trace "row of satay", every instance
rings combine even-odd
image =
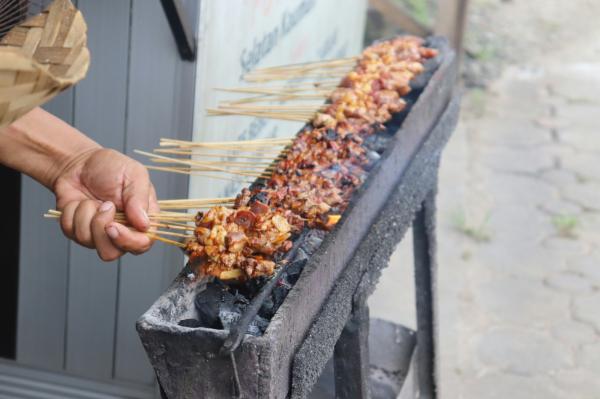
[[[224,279],[244,279],[272,275],[276,266],[273,260],[275,254],[289,251],[292,247],[291,236],[306,227],[329,229],[336,224],[347,205],[354,190],[364,182],[369,161],[363,139],[383,128],[382,124],[406,106],[401,97],[409,92],[411,79],[424,70],[423,62],[436,55],[436,50],[424,47],[422,39],[414,37],[400,37],[395,39],[375,44],[363,51],[354,68],[331,94],[326,108],[315,116],[309,125],[300,132],[276,163],[270,178],[262,185],[257,184],[251,189],[244,188],[238,196],[233,208],[215,207],[206,212],[198,212],[196,219],[195,239],[187,243],[187,251],[193,264],[198,266],[201,273]]]

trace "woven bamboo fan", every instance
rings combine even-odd
[[[41,13],[13,27],[0,41],[0,127],[5,126],[35,107],[44,103],[62,91],[81,80],[86,73],[91,59],[87,47],[87,27],[82,15],[69,0],[55,0]]]

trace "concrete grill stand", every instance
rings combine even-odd
[[[395,398],[400,391],[407,397],[436,398],[435,357],[435,200],[439,162],[442,150],[457,122],[459,101],[455,92],[456,66],[454,54],[443,40],[432,38],[440,52],[441,62],[399,127],[379,163],[371,170],[366,182],[355,194],[342,219],[305,266],[299,279],[280,307],[262,336],[247,335],[235,355],[242,398],[281,398],[330,397],[334,394],[340,398]],[[166,398],[229,398],[237,396],[232,360],[219,354],[228,331],[178,326],[178,321],[195,316],[194,298],[202,283],[187,281],[185,269],[174,283],[138,321],[137,328]],[[386,267],[393,250],[412,224],[414,237],[417,332],[379,320],[370,320],[366,300],[375,287],[382,269]]]

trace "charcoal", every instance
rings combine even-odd
[[[258,315],[259,315],[264,318],[270,320],[274,315],[276,311],[275,305],[271,293],[271,295],[266,298],[261,307],[259,310]]]
[[[256,336],[258,336],[262,335],[268,326],[269,322],[270,321],[266,319],[258,315],[257,315],[248,327],[247,333]]]
[[[259,192],[255,194],[250,197],[249,203],[252,203],[256,201],[260,202],[267,205],[269,200],[267,194],[263,191],[259,191]]]
[[[303,251],[309,255],[312,255],[321,244],[326,233],[325,231],[321,230],[313,229],[308,232],[305,236],[303,241],[300,246]]]
[[[287,295],[289,291],[292,287],[284,278],[279,280],[271,295],[274,304],[274,308],[277,309],[281,304]]]
[[[228,330],[239,320],[242,315],[245,305],[243,305],[232,303],[226,303],[224,302],[220,304],[218,315],[221,324],[223,329]]]
[[[185,327],[196,328],[204,326],[203,323],[200,322],[200,320],[191,318],[189,319],[184,319],[180,321],[179,321],[178,325]]]
[[[286,267],[286,280],[290,285],[294,285],[297,281],[303,268],[307,262],[309,257],[302,249],[299,249],[294,261],[287,266]]]
[[[368,161],[369,159],[370,164],[374,163],[380,159],[381,157],[381,155],[375,151],[369,150],[366,154]]]
[[[252,191],[262,189],[266,187],[266,183],[264,179],[260,179],[260,178],[256,180],[249,186],[249,189]]]
[[[203,326],[211,328],[221,328],[221,323],[219,317],[219,309],[223,302],[233,302],[234,296],[226,290],[223,285],[216,283],[208,283],[205,289],[197,294],[194,302],[198,315],[198,320]]]
[[[364,142],[364,146],[371,151],[381,154],[383,153],[387,146],[389,141],[389,136],[384,133],[380,133],[371,135],[366,138]]]
[[[250,299],[257,295],[269,278],[262,276],[261,277],[254,279],[249,280],[240,285],[236,287],[237,291],[236,295],[240,295],[242,297],[246,298],[246,300]]]
[[[325,137],[328,140],[332,141],[336,140],[338,136],[337,132],[333,129],[327,129]]]
[[[244,306],[248,304],[249,302],[248,296],[241,291],[236,289],[237,290],[231,290],[232,299],[231,303]]]
[[[340,182],[341,182],[342,187],[353,186],[353,180],[345,176],[343,177],[342,178]]]
[[[308,260],[310,256],[302,246],[300,246],[293,259],[287,270],[288,274],[289,274],[291,269],[293,269],[295,264],[303,262]]]

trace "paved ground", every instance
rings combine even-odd
[[[560,18],[560,7],[554,7],[555,24],[540,25],[538,40],[545,41],[551,34],[555,37],[552,51],[537,51],[507,65],[485,90],[471,90],[466,93],[461,123],[445,154],[442,165],[439,202],[439,262],[441,354],[441,398],[600,398],[600,121],[600,24],[593,22],[600,11],[597,2],[575,1],[579,6],[578,13]],[[414,294],[410,269],[410,242],[405,242],[396,253],[380,287],[371,301],[371,315],[414,325],[414,313],[410,305]],[[575,33],[586,33],[577,40],[564,40]],[[516,19],[524,25],[528,20],[522,16]],[[522,7],[531,8],[533,1]]]

